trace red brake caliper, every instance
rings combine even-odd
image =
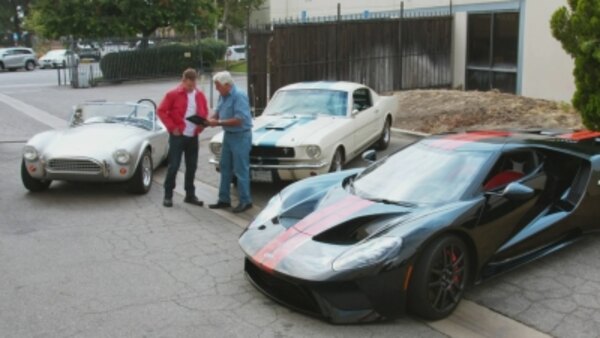
[[[455,250],[451,250],[451,254],[450,256],[452,264],[453,270],[453,277],[452,279],[455,285],[458,285],[460,282],[460,278],[461,278],[458,272],[458,266],[455,265],[458,259],[454,251]]]

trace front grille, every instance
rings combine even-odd
[[[313,295],[307,288],[288,281],[265,272],[252,263],[248,258],[245,262],[245,270],[250,278],[261,290],[280,302],[304,312],[314,315],[322,316],[320,309],[315,300]]]
[[[94,173],[101,173],[101,167],[98,163],[91,160],[79,159],[51,159],[48,163],[47,170],[54,172],[71,172]]]
[[[264,157],[269,158],[267,157],[282,158],[291,158],[295,157],[295,152],[294,148],[290,147],[284,147],[262,146],[252,146],[250,157]]]

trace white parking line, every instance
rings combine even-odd
[[[58,128],[62,128],[66,126],[66,121],[51,114],[19,100],[13,98],[4,94],[0,94],[0,101],[10,106],[28,116],[34,119],[55,129]]]
[[[470,301],[463,300],[459,306],[450,317],[436,322],[426,322],[426,324],[438,331],[450,337],[465,338],[498,338],[511,337],[545,338],[550,336],[527,326],[521,323]],[[0,101],[5,103],[32,118],[53,128],[61,128],[66,126],[66,121],[59,118],[47,112],[0,93]],[[257,205],[248,212],[238,215],[223,210],[210,210],[244,229],[261,207]],[[216,199],[217,193],[217,188],[195,179],[199,199],[210,202]],[[163,185],[165,171],[155,173],[154,182]],[[185,192],[179,185],[174,191],[183,197]],[[183,174],[179,171],[177,180],[183,182]]]

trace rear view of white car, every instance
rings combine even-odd
[[[13,47],[11,48],[4,48],[0,49],[0,70],[7,70],[14,71],[18,69],[23,68],[29,71],[34,70],[37,64],[37,60],[33,50],[31,48],[19,47]]]
[[[232,45],[227,48],[225,55],[225,60],[228,61],[238,61],[245,60],[246,58],[246,49],[245,45]]]
[[[38,60],[41,68],[63,68],[77,66],[79,63],[79,56],[70,50],[62,49],[56,49],[48,52]]]

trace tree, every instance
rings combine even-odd
[[[594,130],[600,130],[600,5],[597,0],[568,0],[568,8],[564,6],[558,9],[551,18],[551,27],[553,36],[561,42],[563,49],[573,57],[575,61],[574,73],[576,88],[572,101],[574,107],[580,112],[583,122],[587,128]]]
[[[219,0],[219,7],[221,11],[221,16],[220,21],[223,27],[230,29],[244,29],[246,26],[248,16],[250,11],[258,9],[264,2],[264,0]]]
[[[12,34],[15,33],[20,41],[16,41],[22,43],[30,47],[31,43],[29,34],[23,34],[23,18],[28,14],[31,0],[0,0],[0,36],[5,36],[9,38],[7,40],[13,41]]]
[[[62,36],[72,36],[78,38],[93,38],[131,36],[140,33],[145,39],[152,34],[157,28],[171,26],[182,26],[199,21],[214,22],[215,10],[211,0],[99,0],[92,1],[86,0],[37,0],[32,10],[31,23],[38,33],[51,38],[58,38]]]

